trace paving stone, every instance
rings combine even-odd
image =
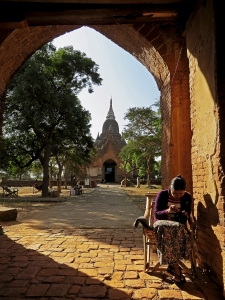
[[[18,212],[16,208],[4,207],[0,207],[0,221],[4,221],[2,222],[9,221],[15,221],[17,218]],[[2,231],[2,227],[0,227],[0,234],[4,233]]]
[[[125,271],[124,278],[125,279],[134,279],[138,278],[138,273],[135,271],[127,271],[126,273]]]
[[[178,300],[182,300],[183,298],[180,291],[178,290],[164,289],[166,290],[159,290],[158,292],[160,299],[161,300],[171,300],[169,299],[173,300],[175,299]]]
[[[126,299],[130,299],[130,298],[132,294],[132,290],[126,289],[109,289],[108,295],[109,293],[109,299],[117,300]]]
[[[3,287],[0,291],[0,296],[4,296],[3,300],[4,298],[5,300],[5,297],[11,296],[18,297],[25,294],[27,290],[27,287]]]
[[[136,288],[141,288],[145,287],[145,283],[144,280],[140,279],[128,279],[130,280],[125,280],[125,285],[129,287]]]
[[[196,290],[191,290],[193,291],[181,291],[181,293],[183,297],[183,299],[188,300],[203,300],[207,299],[205,297],[200,291]]]
[[[143,270],[143,266],[136,265],[130,264],[131,265],[127,265],[127,270],[130,271],[136,271],[134,270],[138,271],[142,271]]]
[[[48,289],[50,285],[48,284],[33,284],[28,290],[26,294],[27,297],[32,296],[36,297],[45,296],[46,292]]]
[[[94,285],[101,284],[104,280],[105,282],[105,278],[103,277],[99,277],[99,276],[95,278],[89,277],[87,277],[85,282],[86,282],[87,285]]]
[[[0,280],[1,284],[2,282],[6,283],[4,282],[10,282],[13,278],[13,276],[9,274],[8,275],[6,274],[1,274],[0,276]]]
[[[88,257],[82,257],[78,258],[74,261],[79,264],[83,263],[87,263],[90,262],[90,258]]]
[[[65,278],[65,276],[50,276],[45,278],[44,279],[43,277],[42,282],[49,283],[63,283]]]
[[[78,265],[78,270],[83,269],[90,269],[94,268],[94,264],[90,262],[91,263],[82,263]]]
[[[123,278],[123,274],[125,273],[121,272],[115,271],[117,272],[114,272],[112,276],[112,280],[122,280]]]
[[[124,288],[125,286],[125,285],[124,281],[114,280],[105,280],[104,283],[105,285],[116,288]]]
[[[78,293],[81,288],[81,286],[79,285],[73,285],[69,291],[69,294],[78,294]]]
[[[111,262],[107,262],[103,261],[101,262],[96,262],[94,265],[95,268],[99,268],[112,267],[114,266],[114,262],[113,261]]]
[[[40,271],[40,267],[35,267],[36,266],[32,267],[28,267],[26,268],[20,273],[15,277],[18,279],[27,279],[34,278],[39,271]]]
[[[106,267],[104,268],[98,268],[98,274],[112,274],[113,272],[113,268],[111,267]]]
[[[119,271],[125,271],[127,267],[126,265],[115,264],[114,270]]]
[[[99,299],[105,297],[106,293],[106,288],[105,286],[95,285],[91,285],[93,286],[89,286],[81,287],[79,295],[81,297],[87,297],[98,298],[99,296]]]
[[[70,285],[68,284],[52,284],[48,290],[46,294],[46,296],[53,296],[58,297],[65,296],[65,295],[69,289],[70,287]]]
[[[71,269],[67,268],[68,269],[62,269],[58,271],[58,275],[72,276],[76,276],[78,274],[78,270]]]
[[[146,298],[150,300],[151,299],[152,299],[157,296],[157,289],[155,288],[142,288],[140,289],[139,289],[135,291],[134,292],[134,293],[132,297],[132,299],[141,299]]]
[[[41,269],[38,273],[38,276],[46,276],[44,277],[56,275],[59,271],[59,268],[54,268],[50,269],[52,268],[48,268],[46,269],[45,268]]]
[[[96,277],[98,274],[97,270],[93,269],[79,269],[78,275],[81,276],[89,276]]]

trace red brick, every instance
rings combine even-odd
[[[77,294],[79,291],[81,287],[82,286],[77,285],[73,285],[71,289],[69,290],[69,294]]]
[[[148,300],[155,298],[153,297],[157,296],[157,289],[155,288],[148,287],[150,288],[145,288],[139,289],[135,291],[134,292],[133,298],[136,299],[141,299],[145,298],[150,299]]]
[[[27,297],[32,296],[36,297],[45,296],[46,292],[48,289],[50,285],[48,284],[36,284],[38,285],[33,284],[28,290],[26,294]]]
[[[169,299],[173,300],[175,299],[178,300],[182,300],[183,298],[180,291],[176,290],[170,290],[166,289],[168,290],[159,290],[158,292],[160,299],[161,300],[171,300]]]
[[[132,294],[132,290],[124,289],[109,289],[109,299],[118,300],[125,299],[127,299],[125,298],[130,299],[130,298]]]
[[[59,297],[64,296],[67,292],[69,290],[70,286],[69,284],[52,284],[49,289],[47,293],[46,292],[46,296],[54,296]]]
[[[75,276],[78,274],[78,271],[73,269],[68,269],[70,268],[66,269],[61,269],[59,270],[58,275]]]
[[[4,296],[4,297],[12,295],[14,295],[25,294],[28,288],[26,287],[4,287],[0,289],[0,296]],[[2,298],[4,299],[6,298]]]
[[[37,267],[33,266],[35,267],[28,267],[22,271],[22,272],[18,274],[16,278],[19,279],[27,279],[34,278],[40,269],[41,268]]]
[[[65,276],[50,276],[48,277],[47,277],[41,280],[44,282],[49,283],[60,283],[64,282]]]
[[[85,297],[99,298],[97,297],[101,298],[105,297],[106,293],[106,288],[105,286],[93,285],[91,286],[86,286],[82,287],[80,291],[79,296],[87,298]]]
[[[59,267],[58,269],[53,269],[47,268],[49,269],[43,269],[39,271],[41,272],[38,272],[38,276],[52,276],[56,275],[59,271]]]

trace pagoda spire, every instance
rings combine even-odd
[[[112,98],[111,96],[110,103],[110,107],[108,113],[106,117],[106,119],[111,119],[115,120],[115,117],[114,112],[112,106]]]

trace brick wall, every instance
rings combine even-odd
[[[213,1],[209,0],[204,3],[200,3],[188,26],[187,35],[187,43],[190,71],[191,122],[193,134],[192,139],[192,161],[193,181],[194,215],[197,221],[197,249],[196,256],[198,264],[203,268],[210,271],[211,275],[220,286],[223,287],[224,267],[224,194],[222,183],[223,177],[224,163],[220,157],[224,151],[221,147],[222,137],[222,132],[220,128],[221,120],[219,115],[224,115],[224,108],[217,102],[217,88],[215,62],[216,55],[215,40],[215,27],[213,9]],[[204,22],[205,26],[200,25]]]

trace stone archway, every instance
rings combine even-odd
[[[189,188],[192,188],[191,164],[190,143],[191,134],[190,127],[190,107],[187,78],[179,73],[173,75],[173,84],[171,87],[171,73],[174,72],[176,65],[174,61],[178,56],[174,55],[173,42],[171,42],[171,36],[168,37],[163,35],[158,26],[153,26],[149,29],[151,33],[151,38],[153,44],[140,33],[142,29],[137,31],[132,25],[98,25],[94,26],[89,26],[112,40],[139,60],[149,71],[155,79],[161,94],[161,108],[163,124],[162,152],[162,186],[166,187],[169,185],[171,178],[177,175],[177,173],[185,174]],[[0,128],[3,121],[1,113],[4,108],[4,93],[10,80],[21,65],[41,46],[64,33],[80,28],[80,26],[62,25],[57,26],[45,26],[27,27],[19,29],[15,29],[4,41],[0,47],[0,76],[2,80],[0,83]],[[184,47],[177,70],[185,68],[188,72],[187,58]],[[184,161],[179,155],[181,148],[188,154]],[[179,119],[180,111],[183,111],[186,106],[182,121]],[[176,31],[172,30],[172,40],[174,40]],[[183,130],[178,132],[175,128],[179,127],[179,122],[181,122],[180,128]],[[183,124],[185,124],[185,136],[184,133]],[[154,47],[157,40],[159,45]],[[180,75],[183,79],[181,84]],[[177,80],[176,75],[179,75]],[[173,161],[177,162],[174,165]]]
[[[117,169],[117,165],[115,161],[111,159],[106,160],[103,164],[103,179],[107,180],[105,181],[108,182],[114,182],[116,181]]]
[[[122,11],[119,7],[119,18],[107,18],[112,9],[102,12],[102,6],[95,10],[95,15],[90,15],[89,24],[82,13],[82,21],[76,25],[65,25],[78,21],[72,12],[65,11],[66,15],[61,16],[61,11],[51,14],[51,18],[41,12],[36,15],[35,23],[30,27],[26,21],[26,16],[15,14],[16,18],[14,21],[11,6],[8,12],[8,21],[0,23],[3,29],[0,36],[0,129],[4,104],[4,94],[8,83],[16,71],[32,53],[42,45],[64,33],[78,28],[82,25],[89,26],[102,33],[141,61],[154,77],[161,93],[161,106],[163,123],[162,158],[162,165],[163,187],[167,187],[172,177],[179,173],[184,174],[187,180],[187,185],[194,198],[194,209],[198,231],[198,259],[205,269],[209,267],[210,272],[220,286],[225,290],[225,269],[224,264],[225,256],[224,243],[225,159],[223,131],[225,127],[224,58],[225,43],[223,38],[224,18],[223,2],[218,0],[190,1],[131,1],[135,7],[129,5],[124,9],[125,1],[114,1],[123,5]],[[53,26],[42,26],[52,21],[56,16],[61,23],[55,22]],[[145,7],[147,2],[151,14],[143,9],[143,2]],[[137,9],[142,13],[140,22],[138,18]],[[87,9],[90,2],[84,1]],[[91,23],[95,17],[99,22]],[[44,19],[38,24],[39,17]],[[104,1],[96,1],[98,5]],[[145,12],[147,19],[143,20]],[[67,16],[71,16],[69,23]],[[41,0],[36,3],[45,1]]]

